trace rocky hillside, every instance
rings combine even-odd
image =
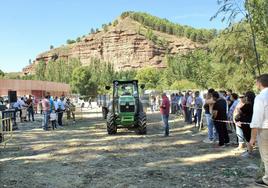
[[[41,61],[47,62],[59,59],[67,60],[71,58],[78,58],[83,65],[87,65],[93,57],[104,61],[113,63],[116,70],[125,70],[135,68],[135,69],[148,66],[163,68],[166,66],[164,62],[166,54],[171,54],[185,53],[204,46],[202,43],[193,41],[190,37],[183,36],[179,36],[162,32],[143,24],[137,20],[133,19],[133,16],[126,15],[119,18],[112,24],[107,26],[102,30],[88,35],[81,38],[81,40],[72,44],[67,44],[40,54],[36,58],[33,64],[28,66],[23,69],[24,74],[35,72],[33,67]]]

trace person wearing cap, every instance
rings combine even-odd
[[[169,136],[169,122],[168,124],[170,109],[170,102],[167,96],[166,97],[166,93],[163,93],[162,96],[162,103],[160,107],[160,111],[162,118],[162,119],[164,126],[165,131],[164,136]]]
[[[258,77],[256,83],[257,88],[261,91],[260,94],[255,97],[253,108],[253,113],[252,120],[250,126],[251,130],[251,134],[250,145],[253,147],[255,144],[257,139],[258,141],[259,150],[265,169],[265,173],[263,177],[259,180],[257,180],[255,184],[268,187],[268,74],[263,74]]]

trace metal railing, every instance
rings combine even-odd
[[[3,145],[4,147],[5,148],[8,141],[12,140],[13,136],[13,125],[12,118],[10,117],[6,118],[0,118],[0,145]]]

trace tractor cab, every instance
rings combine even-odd
[[[107,128],[108,134],[114,134],[117,132],[117,128],[135,128],[137,133],[142,134],[146,134],[146,116],[143,111],[142,104],[139,97],[139,93],[138,80],[125,81],[121,81],[115,80],[113,83],[113,98],[111,103],[109,107],[109,111],[107,117]],[[111,89],[107,85],[106,89]],[[142,90],[144,87],[144,85],[141,85]],[[143,120],[139,123],[140,118]]]

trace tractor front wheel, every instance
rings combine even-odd
[[[147,133],[146,122],[146,114],[144,112],[140,112],[138,116],[137,126],[136,131],[137,134],[142,135],[146,134]]]
[[[115,123],[115,115],[114,113],[110,113],[110,111],[107,115],[107,131],[109,135],[112,135],[117,133],[117,127]]]

